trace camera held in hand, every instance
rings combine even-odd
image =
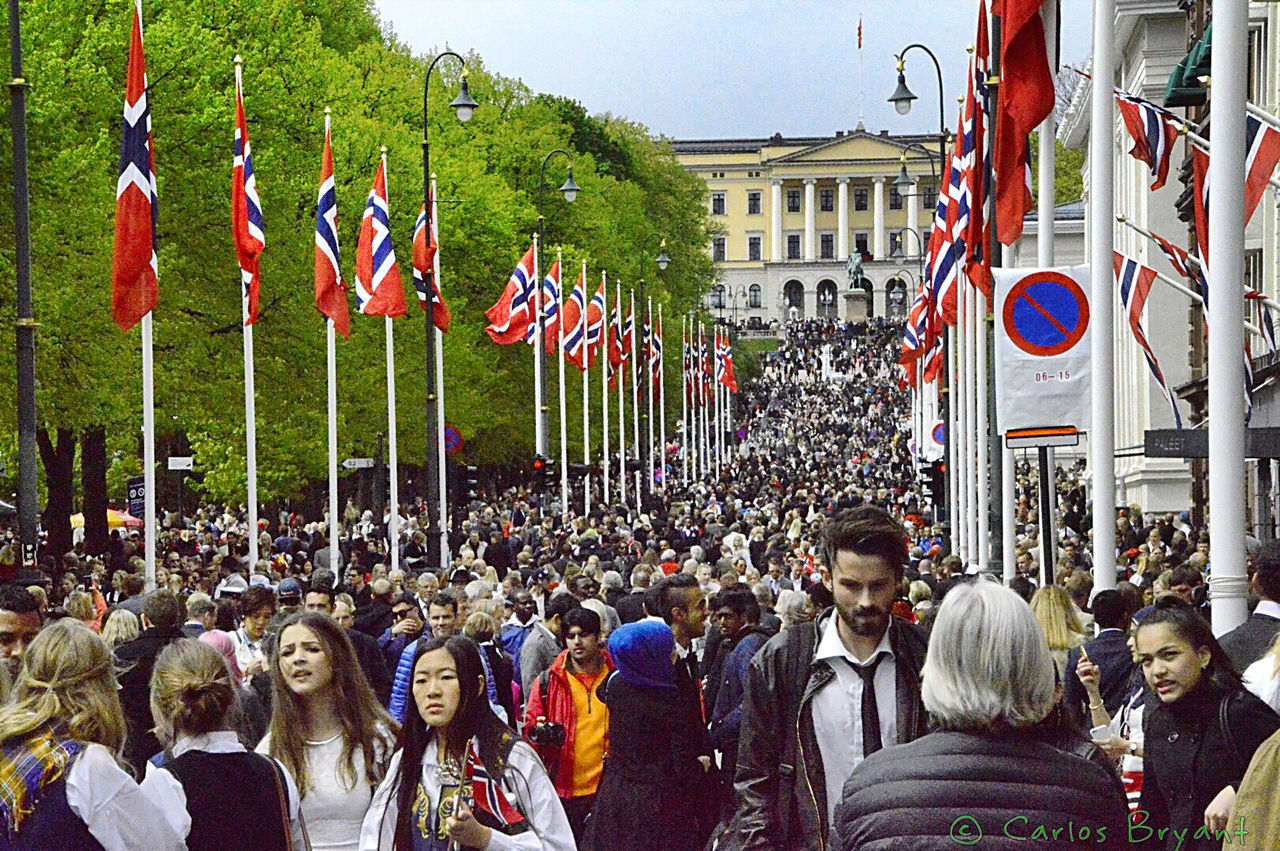
[[[532,744],[544,746],[555,749],[561,748],[565,743],[567,734],[565,725],[554,722],[548,722],[544,716],[539,716],[534,726],[530,731],[528,735],[529,740]]]

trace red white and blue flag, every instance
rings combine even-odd
[[[433,325],[443,333],[448,332],[451,321],[451,313],[441,293],[436,268],[438,252],[438,210],[433,190],[429,193],[431,213],[428,221],[426,204],[421,210],[414,228],[412,277],[421,312],[426,312],[427,291],[425,282],[430,279],[433,292]]]
[[[968,216],[965,231],[960,236],[965,248],[964,266],[966,277],[984,293],[990,306],[992,279],[986,255],[988,208],[991,195],[986,178],[987,168],[991,162],[991,149],[985,123],[991,107],[991,92],[988,86],[990,53],[985,2],[980,2],[976,44],[971,65],[964,111],[964,128],[966,156],[964,178],[967,189]]]
[[[365,315],[399,317],[408,313],[402,281],[397,264],[389,228],[389,209],[386,184],[385,153],[379,162],[363,216],[357,245],[355,285],[358,309]]]
[[[587,362],[588,366],[596,361],[605,343],[605,305],[604,282],[603,279],[587,308],[587,325],[586,329],[587,355]]]
[[[1247,290],[1244,297],[1255,306],[1255,315],[1256,323],[1267,346],[1268,354],[1273,355],[1277,354],[1277,340],[1270,310],[1265,302],[1266,298],[1264,294],[1257,290]]]
[[[151,115],[148,101],[141,14],[141,0],[136,0],[127,73],[118,179],[112,277],[112,316],[121,330],[127,332],[158,304],[157,226],[158,220],[158,202],[151,135]]]
[[[1175,396],[1165,380],[1157,358],[1141,326],[1141,317],[1157,272],[1118,252],[1114,252],[1114,269],[1120,288],[1121,301],[1133,336],[1143,352],[1149,368],[1171,408],[1177,429],[1183,427]]]
[[[1204,273],[1202,263],[1198,263],[1187,251],[1156,234],[1152,233],[1152,237],[1173,267],[1175,271],[1194,284],[1200,295],[1207,322],[1208,310],[1208,291],[1207,278]]]
[[[585,270],[580,275],[564,307],[563,319],[566,331],[563,356],[581,371],[584,360],[583,349],[586,332],[583,321],[584,311],[586,307]]]
[[[475,806],[486,813],[503,826],[508,826],[523,823],[525,818],[511,803],[498,782],[490,776],[477,754],[473,743],[469,748],[468,754],[467,773],[470,778],[472,796]]]
[[[345,338],[349,338],[349,308],[346,288],[342,280],[337,224],[337,208],[330,134],[326,126],[316,212],[314,275],[314,296],[316,308],[334,324],[334,329]]]
[[[257,322],[260,283],[259,272],[260,253],[265,246],[264,224],[252,164],[250,141],[244,114],[242,85],[239,64],[236,65],[236,105],[232,191],[232,217],[233,231],[242,280],[242,311],[245,325],[253,325]]]
[[[618,378],[622,371],[621,367],[625,364],[627,357],[623,350],[622,311],[620,293],[620,288],[617,288],[615,301],[610,322],[607,338],[607,369],[608,385],[611,389],[616,387]]]
[[[649,365],[652,384],[656,387],[661,384],[663,372],[663,351],[661,322],[660,318],[655,321],[650,349],[650,358]]]
[[[559,341],[559,333],[561,290],[561,277],[560,262],[558,258],[543,280],[541,298],[541,302],[544,318],[543,326],[544,348],[548,355],[554,354]],[[532,347],[538,324],[533,322],[526,331],[526,342]]]
[[[1117,106],[1133,143],[1129,153],[1136,159],[1147,164],[1153,180],[1149,188],[1153,191],[1162,187],[1167,179],[1173,149],[1178,133],[1177,119],[1171,112],[1142,98],[1116,88],[1114,94]]]
[[[530,323],[534,321],[533,301],[534,289],[534,247],[532,244],[514,269],[498,302],[485,312],[491,324],[485,329],[491,339],[499,345],[509,345],[524,341]]]

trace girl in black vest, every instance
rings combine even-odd
[[[555,791],[535,751],[497,718],[489,704],[479,648],[470,638],[459,636],[420,641],[414,660],[412,682],[413,701],[385,778],[375,793],[361,831],[360,851],[451,851],[476,848],[509,851],[573,851],[576,847],[570,827]]]
[[[189,851],[214,851],[236,847],[251,847],[265,851],[290,851],[309,848],[299,811],[299,799],[293,780],[277,761],[245,750],[238,738],[236,716],[238,705],[230,671],[221,654],[211,646],[190,638],[169,644],[158,656],[151,678],[151,706],[158,734],[169,756],[161,769],[149,763],[142,789],[183,833]]]
[[[163,814],[141,791],[119,763],[125,728],[111,654],[99,637],[69,617],[46,626],[25,649],[12,702],[0,710],[0,850],[44,851],[49,848],[119,851],[142,848],[166,851],[183,847],[180,836]]]

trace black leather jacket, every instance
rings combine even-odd
[[[813,661],[824,630],[834,627],[835,609],[828,609],[814,623],[797,625],[775,636],[757,654],[750,665],[743,705],[738,763],[735,780],[738,808],[722,848],[821,851],[827,848],[829,827],[825,777],[811,712],[812,696],[836,677],[828,663]],[[913,625],[894,617],[888,631],[896,665],[897,728],[900,745],[926,734],[927,718],[920,696],[920,673],[928,643],[923,632]]]

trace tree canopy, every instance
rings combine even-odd
[[[245,488],[242,345],[239,278],[229,216],[235,55],[243,57],[245,108],[266,229],[259,322],[255,330],[259,498],[288,498],[326,474],[325,333],[312,299],[315,203],[325,107],[330,106],[344,278],[351,287],[359,225],[381,146],[387,146],[391,230],[411,313],[395,323],[400,459],[420,464],[425,450],[425,324],[410,283],[411,234],[421,203],[422,79],[431,57],[415,56],[380,23],[366,0],[146,0],[144,28],[159,200],[159,305],[154,315],[157,427],[161,435],[188,439],[207,497],[240,502]],[[532,453],[532,359],[528,346],[495,347],[484,333],[484,311],[498,296],[536,228],[539,166],[553,148],[570,151],[581,196],[567,205],[555,190],[564,179],[563,157],[546,165],[544,274],[561,246],[568,292],[585,258],[592,292],[604,269],[626,289],[649,275],[647,294],[665,307],[667,352],[679,352],[678,325],[713,276],[702,181],[682,170],[668,146],[634,121],[592,114],[577,102],[533,92],[468,55],[469,88],[480,105],[470,123],[461,124],[447,105],[458,89],[459,63],[443,60],[430,81],[430,164],[439,181],[441,286],[455,320],[444,341],[446,420],[463,432],[469,464],[499,465],[522,461]],[[112,493],[140,469],[140,338],[119,333],[109,315],[117,163],[132,0],[44,0],[23,5],[24,61],[27,78],[33,268],[37,337],[38,418],[42,429],[107,428]],[[339,451],[368,456],[387,424],[383,321],[353,313],[351,340],[338,339]],[[11,486],[16,473],[14,409],[0,405],[0,457],[8,462],[0,483]],[[640,244],[654,232],[664,237],[672,265],[659,277],[651,262],[641,270]],[[13,279],[12,209],[0,209],[0,275]],[[580,446],[581,378],[571,370],[569,405],[574,448]],[[12,178],[11,139],[0,139],[0,169],[7,184]],[[0,374],[14,375],[13,349],[0,346]],[[4,299],[0,319],[12,320],[14,304]],[[678,388],[679,356],[666,363]]]

